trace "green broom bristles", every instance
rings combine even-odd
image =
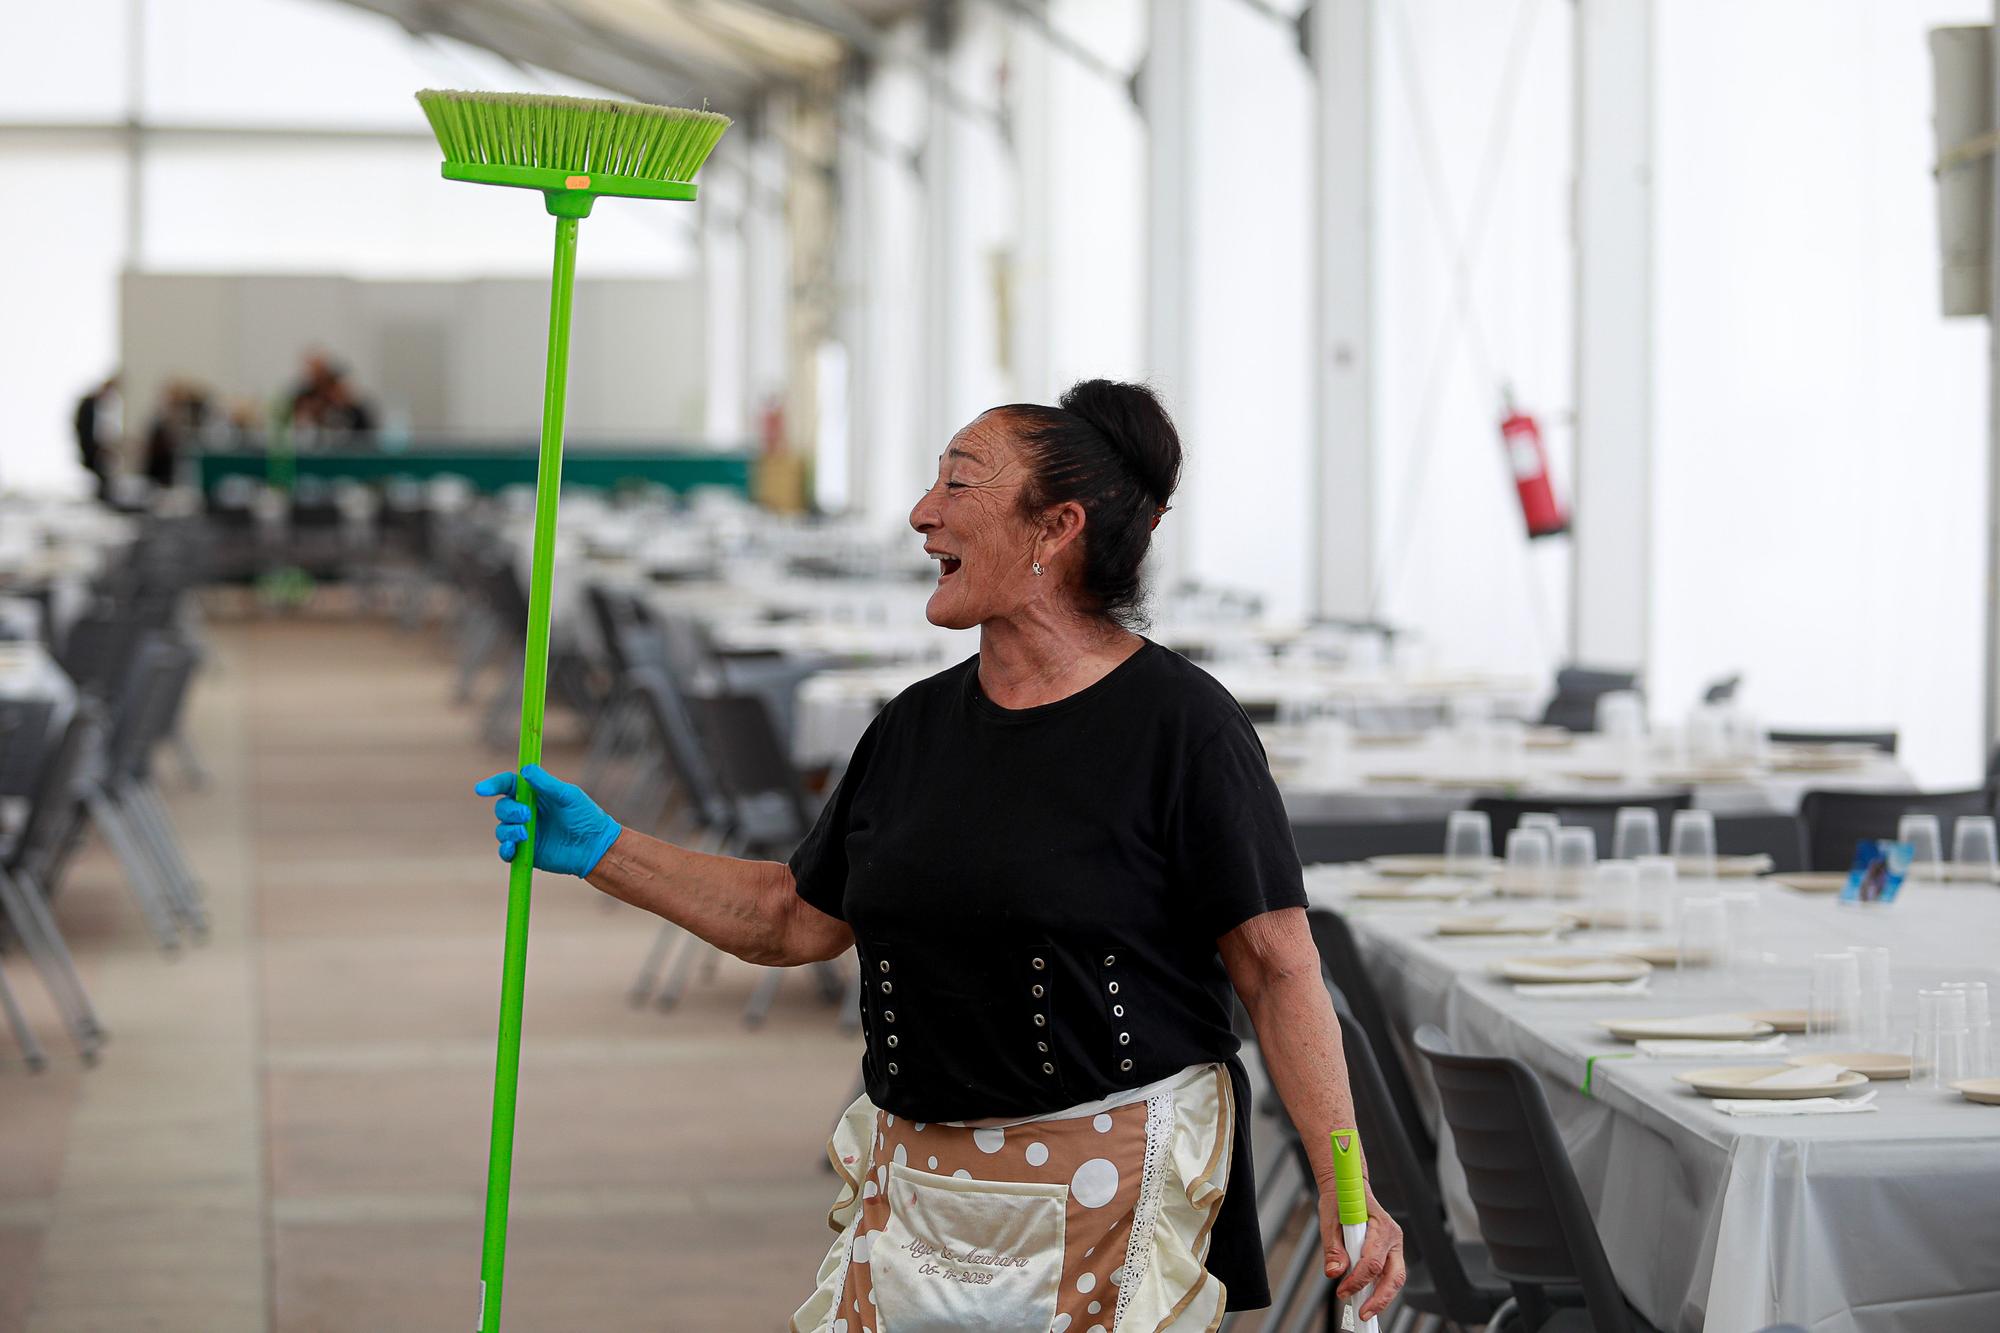
[[[710,111],[554,95],[425,90],[416,94],[448,162],[545,168],[577,174],[603,174],[672,182],[690,182],[731,122],[727,116]]]

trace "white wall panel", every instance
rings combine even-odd
[[[1915,772],[1929,784],[1975,782],[1981,773],[1980,680],[1986,460],[1984,326],[1938,316],[1927,27],[1987,19],[1978,4],[1930,0],[1888,5],[1859,0],[1773,0],[1751,7],[1720,0],[1678,0],[1660,10],[1660,350],[1653,673],[1657,706],[1674,715],[1709,677],[1743,669],[1746,705],[1769,722],[1825,726],[1899,724]]]

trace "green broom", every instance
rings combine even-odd
[[[697,194],[691,181],[731,121],[712,112],[568,97],[427,90],[416,94],[445,155],[442,173],[446,179],[541,190],[556,233],[517,771],[540,760],[545,701],[552,565],[560,482],[567,364],[577,230],[599,196],[693,201]],[[535,830],[533,792],[518,778],[514,796],[531,807],[528,835],[511,861],[481,1270],[482,1286],[478,1333],[496,1333],[500,1326]]]

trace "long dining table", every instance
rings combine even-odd
[[[1604,952],[1590,930],[1544,940],[1439,935],[1440,918],[1468,910],[1450,902],[1379,902],[1366,897],[1377,880],[1361,867],[1310,867],[1307,888],[1315,904],[1344,913],[1400,1037],[1434,1023],[1463,1051],[1518,1057],[1538,1073],[1618,1280],[1637,1310],[1662,1330],[1748,1333],[1782,1319],[1818,1333],[1941,1333],[2000,1328],[2000,1108],[1906,1082],[1876,1082],[1872,1113],[1736,1118],[1674,1078],[1703,1064],[1778,1063],[1790,1056],[1855,1049],[1854,1037],[1788,1037],[1784,1055],[1652,1057],[1611,1039],[1599,1021],[1806,1007],[1813,954],[1867,944],[1890,950],[1890,1029],[1900,1050],[1909,1050],[1917,989],[1951,981],[1983,981],[2000,992],[2000,887],[1914,883],[1891,905],[1851,905],[1765,880],[1728,881],[1755,894],[1755,911],[1734,941],[1745,957],[1724,967],[1657,968],[1634,993],[1562,996],[1523,993],[1495,973],[1508,955]],[[1440,1172],[1458,1224],[1477,1226],[1444,1131],[1440,1135]],[[1422,1097],[1433,1098],[1421,1059],[1404,1049]],[[1683,884],[1681,893],[1713,893],[1720,884]],[[1656,928],[1647,942],[1663,945],[1671,934]]]

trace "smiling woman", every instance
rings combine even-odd
[[[578,790],[531,768],[542,823],[535,855],[753,962],[794,965],[856,951],[861,971],[864,1087],[828,1147],[845,1186],[829,1218],[838,1234],[792,1327],[802,1333],[920,1333],[971,1328],[1208,1331],[1226,1310],[1268,1305],[1247,1132],[1249,1091],[1231,1021],[1236,996],[1254,1020],[1264,1058],[1320,1179],[1326,1268],[1371,1316],[1392,1301],[1404,1278],[1400,1232],[1370,1197],[1366,1247],[1350,1260],[1342,1245],[1328,1132],[1354,1123],[1337,1028],[1304,917],[1301,874],[1286,815],[1254,729],[1231,695],[1197,666],[1140,636],[1143,561],[1182,467],[1177,432],[1145,387],[1098,380],[1075,385],[1056,406],[1018,404],[990,409],[955,434],[909,520],[941,568],[926,614],[938,626],[980,629],[979,653],[898,695],[871,724],[816,825],[785,865],[700,855],[618,827]],[[526,805],[506,798],[498,806],[503,857],[521,842]]]

